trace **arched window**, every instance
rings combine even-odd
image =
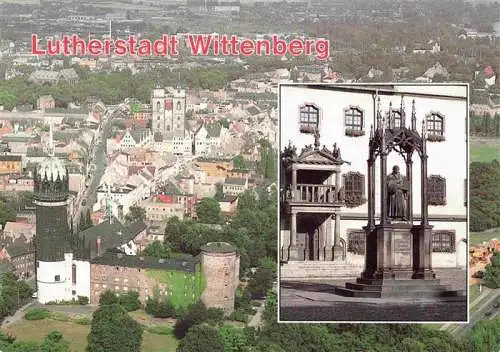
[[[352,171],[343,175],[344,189],[344,193],[345,203],[346,207],[353,208],[361,205],[366,202],[365,196],[365,176],[358,172],[352,172]]]
[[[76,284],[77,276],[76,264],[72,264],[72,283],[75,284]]]
[[[314,133],[317,128],[319,128],[319,108],[312,104],[305,104],[300,107],[299,120],[300,128],[300,132],[305,133]]]
[[[432,248],[433,252],[452,253],[456,251],[455,244],[455,232],[448,230],[441,230],[437,231],[433,231],[432,236]]]
[[[360,255],[364,255],[365,254],[366,244],[366,234],[364,230],[348,230],[348,235],[347,233],[348,240],[347,251],[356,254]]]
[[[353,137],[360,136],[364,135],[364,129],[363,131],[364,121],[364,115],[363,110],[357,107],[350,107],[344,110],[345,135]]]
[[[176,108],[177,110],[181,110],[182,109],[182,105],[180,101],[179,100],[176,104]]]
[[[156,107],[157,111],[161,110],[161,103],[158,101],[156,105]]]
[[[426,116],[426,120],[427,138],[430,141],[444,141],[444,117],[441,113],[433,112]]]
[[[427,183],[427,189],[428,203],[429,205],[440,206],[446,205],[446,179],[441,176],[437,175],[429,175]]]

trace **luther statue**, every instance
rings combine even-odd
[[[395,220],[407,220],[407,195],[409,188],[405,177],[399,172],[399,166],[393,166],[392,173],[387,176],[388,196],[388,217]]]

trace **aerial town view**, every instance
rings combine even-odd
[[[286,352],[435,351],[498,352],[500,348],[500,141],[500,3],[486,0],[308,1],[131,0],[78,2],[71,0],[0,0],[0,352]]]

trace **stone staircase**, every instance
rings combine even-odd
[[[465,297],[462,292],[451,290],[451,287],[441,284],[439,279],[427,280],[420,279],[398,280],[391,279],[387,280],[367,279],[358,278],[355,283],[346,283],[345,287],[335,287],[335,294],[348,297],[381,298],[391,298],[395,299],[402,298],[413,298],[418,299],[422,298],[453,297]]]
[[[467,290],[467,273],[465,269],[459,268],[432,268],[436,275],[436,279],[439,279],[441,284],[449,286],[452,290],[456,290],[460,291]]]
[[[280,280],[294,281],[293,280],[299,281],[316,280],[348,280],[358,277],[365,267],[361,265],[348,264],[345,262],[321,261],[290,261],[280,265]]]
[[[344,287],[335,287],[335,294],[343,296],[352,297],[389,298],[432,298],[455,297],[459,300],[466,300],[467,290],[467,281],[466,270],[459,268],[437,268],[433,270],[436,276],[433,280],[428,280],[414,279],[404,280],[386,279],[382,280],[378,279],[369,279],[357,278],[355,283],[346,283]]]

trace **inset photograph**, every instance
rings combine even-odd
[[[280,140],[280,162],[279,247],[280,257],[278,322],[468,322],[467,281],[468,193],[468,84],[325,85],[321,84],[282,84],[279,88]]]

